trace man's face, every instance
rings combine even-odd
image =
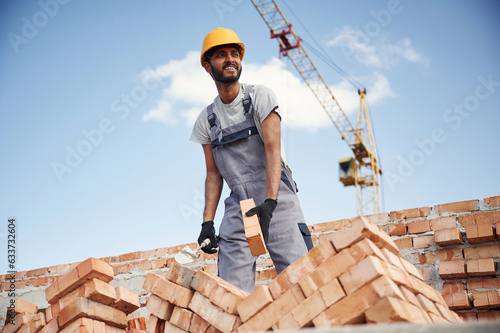
[[[210,72],[214,80],[221,83],[232,83],[238,81],[240,77],[242,69],[239,51],[233,47],[224,47],[215,51],[211,57],[209,62],[210,68]]]

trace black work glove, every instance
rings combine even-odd
[[[206,246],[201,248],[201,250],[205,252],[205,253],[212,254],[217,252],[218,243],[217,238],[215,234],[214,222],[212,221],[207,221],[201,224],[202,228],[199,236],[197,241],[198,241],[199,246],[206,238],[210,239],[210,243]]]
[[[269,235],[269,225],[272,217],[272,213],[273,213],[277,205],[277,201],[268,197],[262,204],[255,207],[246,212],[246,216],[252,216],[256,214],[259,216],[260,225],[264,239],[265,244],[267,244]]]

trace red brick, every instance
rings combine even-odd
[[[205,266],[201,269],[204,271],[212,275],[218,275],[218,265],[216,264],[212,264]]]
[[[364,312],[380,300],[386,297],[391,296],[399,297],[400,299],[404,299],[404,297],[396,284],[386,276],[382,276],[361,288],[352,294],[343,298],[329,307],[319,315],[313,319],[314,327],[326,327],[359,323],[364,322]]]
[[[275,269],[273,268],[274,269],[269,269],[258,271],[256,273],[256,281],[264,281],[271,280],[277,277],[278,274],[277,273]]]
[[[416,234],[423,233],[431,231],[430,223],[429,220],[420,220],[422,221],[417,221],[411,222],[407,224],[408,234]]]
[[[483,279],[477,280],[468,280],[467,283],[467,289],[469,292],[474,291],[476,291],[488,289],[500,289],[500,278],[496,277],[498,278]]]
[[[260,285],[255,287],[255,290],[245,299],[241,301],[238,305],[237,309],[240,316],[243,322],[247,321],[250,318],[263,308],[270,304],[273,300],[271,293],[270,293],[267,285]]]
[[[140,306],[139,296],[138,294],[122,286],[115,287],[117,299],[111,306],[127,314],[131,313],[138,309],[141,305]]]
[[[14,303],[15,314],[36,314],[38,310],[38,306],[34,304],[19,298],[15,298]],[[8,312],[9,316],[12,312]]]
[[[194,291],[175,284],[169,281],[165,278],[156,274],[148,273],[145,280],[143,285],[143,289],[147,290],[163,299],[168,301],[178,306],[185,307],[190,303],[192,296],[193,298]]]
[[[456,228],[457,226],[457,218],[455,217],[444,217],[440,218],[434,219],[429,220],[430,225],[431,229],[435,231],[438,230],[443,229]]]
[[[416,237],[412,238],[413,248],[418,249],[430,247],[434,245],[436,245],[433,234],[428,236],[424,236]]]
[[[14,322],[8,321],[12,318],[8,317],[6,317],[10,319],[8,320],[7,320],[5,325],[2,330],[2,333],[13,333],[18,331],[21,326],[27,323],[36,317],[36,314],[30,313],[28,314],[19,314],[14,317]]]
[[[480,320],[496,320],[494,321],[500,320],[500,311],[485,311],[487,312],[483,312],[477,313],[477,319]]]
[[[65,333],[85,333],[89,332],[98,333],[106,333],[105,323],[95,320],[88,318],[78,318],[73,322],[63,329],[58,332]]]
[[[28,278],[33,277],[42,276],[48,273],[48,268],[46,267],[44,268],[40,268],[32,270],[26,272],[26,275]]]
[[[377,226],[370,222],[364,217],[360,216],[352,220],[351,223],[344,228],[331,234],[329,237],[337,251],[340,251],[345,248],[350,246],[360,240],[367,238],[374,242],[379,248],[386,248],[395,253],[398,254],[399,250],[388,234],[383,231]]]
[[[404,223],[397,223],[395,224],[390,224],[382,225],[380,226],[383,231],[387,233],[391,236],[402,236],[407,234],[407,225]]]
[[[198,270],[191,279],[190,288],[193,289],[201,294],[206,297],[209,298],[211,294],[217,283],[216,279],[214,279],[212,275],[203,271]]]
[[[38,332],[41,333],[56,333],[60,331],[57,319],[54,318],[53,320],[47,322],[47,324]]]
[[[118,262],[132,261],[133,260],[141,259],[142,255],[142,251],[137,251],[139,252],[134,252],[123,254],[119,256],[118,257]]]
[[[431,322],[431,320],[425,312],[416,306],[397,298],[391,297],[386,297],[378,302],[365,312],[366,322],[369,323],[380,323],[403,322],[409,322],[422,324]]]
[[[389,213],[377,213],[379,214],[374,214],[365,216],[370,222],[377,225],[384,224],[388,222],[389,222]]]
[[[34,287],[38,287],[46,285],[54,281],[54,280],[49,279],[52,277],[46,276],[42,276],[44,277],[40,277],[32,279],[29,280],[29,284]]]
[[[174,264],[174,265],[170,267],[167,273],[166,278],[170,281],[174,283],[182,286],[186,288],[189,288],[192,279],[196,271],[186,266],[178,264]]]
[[[467,275],[465,271],[465,263],[462,261],[455,260],[457,261],[442,261],[438,263],[438,271],[440,276],[445,279],[448,278],[463,278],[467,277]]]
[[[127,321],[126,314],[109,306],[92,301],[85,298],[78,298],[62,309],[59,314],[59,324],[61,328],[65,327],[76,319],[83,317],[89,318],[104,322],[109,325],[124,329],[127,327]]]
[[[214,287],[210,296],[209,299],[214,305],[216,305],[225,311],[233,315],[237,315],[237,307],[240,302],[249,296],[249,293],[241,290],[221,279],[220,279],[219,283]]]
[[[445,204],[437,205],[437,209],[438,215],[440,215],[445,212],[454,213],[470,211],[476,211],[478,210],[479,200],[468,200],[470,201],[465,201],[449,203]]]
[[[496,207],[500,206],[500,196],[495,196],[493,197],[489,197],[484,199],[484,202],[490,206],[491,207]]]
[[[60,265],[52,266],[48,267],[48,273],[51,274],[63,274],[69,272],[75,266],[72,264],[64,264]]]
[[[500,290],[491,290],[489,291],[484,291],[474,292],[472,293],[473,301],[474,306],[478,309],[485,309],[496,308],[500,307]]]
[[[392,221],[402,219],[408,219],[422,217],[426,217],[429,215],[430,211],[430,207],[419,207],[421,208],[405,209],[406,210],[392,211],[390,214],[390,220]]]
[[[223,332],[231,332],[235,330],[239,325],[241,321],[239,317],[228,313],[211,303],[209,299],[200,294],[201,293],[196,292],[193,297],[188,307],[213,326],[219,330]]]
[[[447,229],[443,229],[437,230],[434,233],[434,237],[436,244],[441,245],[439,246],[453,245],[460,244],[463,242],[463,238],[461,232],[459,228],[451,228]]]
[[[338,278],[343,287],[347,295],[351,294],[360,288],[364,285],[372,281],[381,276],[385,275],[389,275],[384,262],[378,258],[373,256],[368,256],[352,267]]]
[[[168,267],[167,264],[167,260],[169,259],[163,258],[161,259],[155,259],[150,261],[152,269],[160,269]],[[172,260],[174,258],[168,258]],[[172,261],[175,262],[175,260]]]
[[[492,224],[480,224],[478,225],[471,225],[466,227],[467,242],[472,243],[492,241],[495,240],[495,234],[494,229]]]
[[[495,225],[496,235],[497,238],[500,239],[500,222],[498,222],[493,225]]]
[[[297,329],[310,326],[312,324],[311,320],[327,308],[345,296],[345,294],[338,280],[334,279],[327,284],[321,287],[310,296],[304,300],[290,312],[278,321],[277,328],[281,329]]]
[[[471,309],[472,305],[468,296],[468,293],[465,291],[461,292],[459,292],[447,294],[443,294],[443,298],[445,299],[446,303],[451,310],[458,310]]]
[[[491,258],[486,259],[474,259],[466,261],[467,267],[467,274],[470,276],[496,276],[496,262]]]
[[[187,309],[176,306],[173,311],[170,319],[169,322],[179,328],[185,331],[189,331],[190,327],[191,319],[192,321],[193,312]]]
[[[409,237],[405,238],[395,239],[394,242],[399,249],[401,249],[412,248],[413,244],[412,243],[412,239]]]
[[[453,312],[447,307],[438,303],[435,304],[442,316],[448,321],[453,323],[454,322],[460,322],[460,318]]]
[[[448,248],[450,249],[445,249],[428,252],[418,255],[420,265],[421,264],[432,264],[438,261],[446,261],[459,260],[464,259],[463,252],[462,254],[462,249],[458,248]]]
[[[160,330],[162,331],[160,332],[177,333],[184,333],[188,332],[178,327],[167,321],[163,323],[164,328]]]
[[[151,294],[146,304],[146,308],[148,309],[149,313],[163,320],[169,320],[175,305],[153,294]]]
[[[190,324],[190,332],[193,333],[205,333],[210,325],[210,323],[209,323],[201,317],[195,313],[193,312],[192,318]]]
[[[152,263],[151,260],[145,259],[147,260],[141,260],[136,262],[135,264],[135,268],[141,271],[149,271],[153,269]]]
[[[400,285],[399,287],[406,301],[419,307],[421,307],[421,305],[416,296],[413,292],[404,286]]]
[[[470,248],[464,248],[463,250],[465,259],[469,260],[470,259],[475,259],[492,258],[499,257],[500,255],[500,244],[492,244],[494,245],[489,245]]]
[[[133,270],[137,265],[136,261],[131,263],[127,263],[116,265],[115,263],[113,266],[113,273],[114,275],[125,274]]]
[[[458,216],[459,223],[462,227],[466,227],[470,225],[481,224],[492,224],[500,221],[500,211],[489,211],[485,212],[481,212]]]
[[[242,332],[265,331],[271,328],[278,320],[289,312],[304,300],[305,298],[298,285],[294,285],[278,298],[248,320],[239,327],[238,332]]]
[[[36,333],[40,331],[46,324],[45,314],[43,312],[39,312],[31,320],[20,328],[17,333]]]
[[[447,281],[443,283],[443,288],[442,286],[441,293],[444,294],[459,292],[462,292],[466,290],[465,287],[464,283],[459,281]]]
[[[242,200],[241,199],[240,203],[244,226],[245,231],[245,235],[251,252],[254,256],[263,254],[267,253],[267,249],[264,243],[262,232],[257,215],[250,216],[246,216],[246,212],[255,207],[255,204],[253,198]]]
[[[415,296],[419,303],[422,308],[423,309],[429,313],[432,313],[438,316],[441,316],[441,314],[437,308],[434,302],[429,299],[421,294],[419,293],[415,295]]]
[[[341,220],[327,222],[315,224],[312,227],[312,232],[315,233],[319,233],[331,231],[334,231],[342,229],[346,225],[350,223],[350,219],[343,219]]]

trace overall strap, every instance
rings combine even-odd
[[[220,122],[213,111],[213,103],[207,106],[207,118],[210,126],[211,134],[211,138],[212,142],[216,137],[220,142],[222,139],[222,130]]]
[[[254,85],[247,85],[247,87],[244,95],[243,104],[245,114],[247,114],[247,113],[251,115],[253,114],[253,106],[250,94],[253,90]]]

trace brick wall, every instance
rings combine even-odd
[[[467,320],[500,319],[500,195],[479,200],[474,200],[437,205],[432,207],[421,207],[368,216],[370,221],[378,225],[390,235],[401,251],[401,255],[419,269],[426,282],[442,294],[449,307]],[[142,287],[148,273],[161,273],[167,271],[175,261],[174,257],[184,246],[197,247],[195,243],[129,253],[111,257],[100,258],[113,266],[114,278],[110,283],[115,286],[123,286],[139,294],[144,305],[149,294]],[[16,296],[37,305],[41,310],[48,306],[44,290],[60,275],[68,272],[79,263],[71,263],[56,266],[46,267],[15,273]],[[315,244],[323,237],[342,228],[346,223],[350,223],[349,219],[334,221],[309,225]],[[256,278],[258,284],[268,284],[276,275],[272,261],[266,255],[259,257]],[[200,260],[188,265],[194,269],[217,275],[217,256],[200,252]],[[7,293],[11,287],[10,275],[0,275],[0,324],[3,323],[8,300]]]

